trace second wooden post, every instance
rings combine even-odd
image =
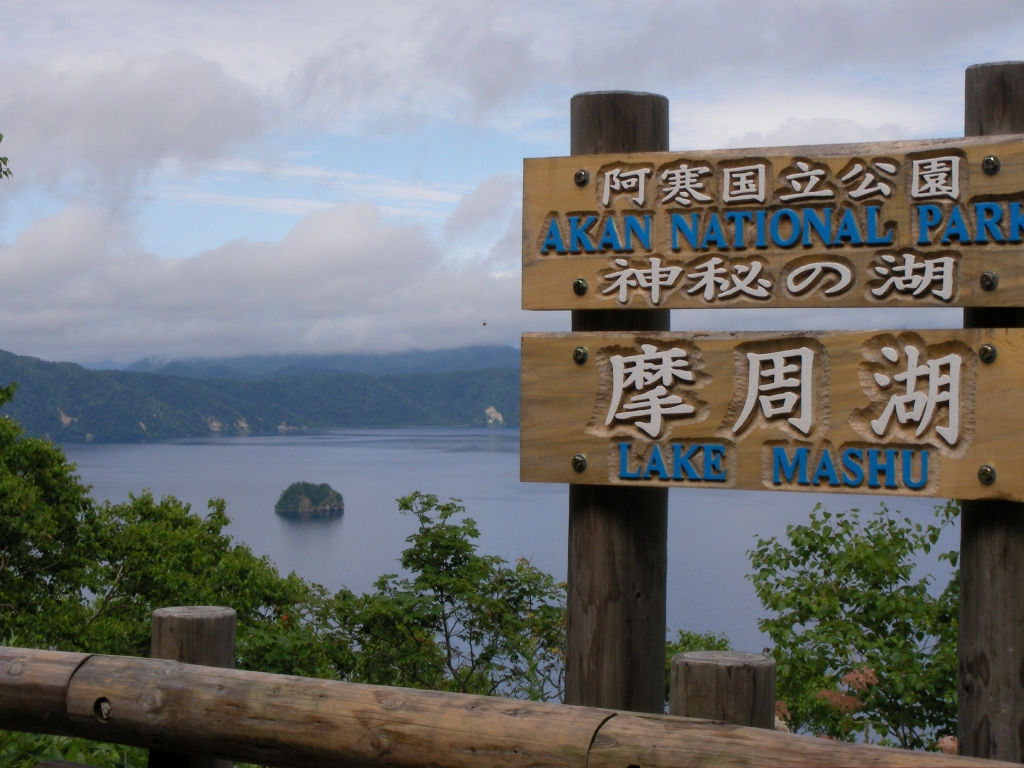
[[[167,659],[189,664],[227,668],[234,668],[235,652],[236,613],[232,608],[207,606],[166,607],[154,611],[152,618],[151,653],[152,658]],[[231,768],[232,762],[202,755],[190,755],[150,750],[149,768]]]
[[[663,713],[666,621],[667,489],[571,485],[569,499],[569,545],[567,583],[566,703],[643,712]],[[636,152],[669,150],[668,100],[660,95],[625,92],[580,93],[571,99],[571,155]],[[669,310],[572,311],[572,331],[669,331]]]

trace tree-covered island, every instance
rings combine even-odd
[[[275,506],[275,512],[285,518],[299,520],[325,520],[338,518],[344,514],[344,501],[342,495],[326,483],[318,484],[297,481],[284,490]]]

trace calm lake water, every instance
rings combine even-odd
[[[295,435],[176,440],[141,444],[70,444],[62,447],[97,500],[121,501],[145,488],[158,497],[171,494],[204,512],[208,498],[225,498],[232,522],[228,531],[259,554],[267,554],[283,573],[291,571],[333,589],[343,585],[357,591],[367,590],[379,575],[398,571],[397,558],[416,521],[398,513],[395,499],[415,491],[462,499],[481,531],[480,551],[512,559],[523,555],[561,580],[566,576],[568,486],[518,482],[518,430],[467,428],[380,429],[347,429]],[[935,500],[782,493],[674,489],[670,493],[668,597],[668,627],[726,633],[738,650],[760,651],[768,642],[756,627],[762,612],[749,581],[747,553],[758,536],[783,535],[787,525],[802,523],[819,500],[835,511],[852,507],[873,511],[881,500],[920,523],[931,522]],[[276,516],[272,509],[283,488],[298,480],[328,483],[344,496],[346,511],[342,519],[324,522],[292,522]],[[949,568],[930,561],[925,567],[945,583]],[[958,533],[952,530],[941,544],[955,549]]]

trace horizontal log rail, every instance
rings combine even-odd
[[[409,768],[421,766],[456,768],[550,766],[557,768],[680,768],[688,766],[963,766],[1011,765],[990,761],[842,743],[710,721],[498,698],[366,685],[184,664],[166,660],[80,654],[0,647],[0,728],[70,736],[152,749],[206,755],[281,767]]]

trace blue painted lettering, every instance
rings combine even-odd
[[[744,221],[753,222],[753,213],[745,211],[739,212],[730,211],[724,214],[726,221],[732,224],[734,229],[733,248],[738,249],[745,249],[744,234]]]
[[[755,213],[755,230],[756,234],[755,247],[760,248],[767,248],[766,235],[766,212],[763,210],[757,210]]]
[[[896,477],[896,466],[897,451],[892,449],[881,450],[877,449],[867,449],[868,458],[867,481],[868,487],[875,488],[881,487],[877,476],[884,471],[884,484],[886,488],[897,488]],[[883,454],[886,459],[880,463],[879,459]]]
[[[921,462],[921,468],[919,477],[917,481],[912,480],[912,474],[913,450],[901,450],[902,477],[904,486],[910,489],[918,489],[922,487],[927,483],[928,477],[928,450],[920,450]]]
[[[916,205],[918,214],[918,236],[917,243],[920,245],[930,244],[929,230],[937,226],[941,220],[941,211],[939,207],[934,205]]]
[[[670,475],[665,465],[659,447],[653,444],[647,464],[641,477],[644,479],[648,479],[652,470],[656,471],[660,479],[666,480],[670,479]]]
[[[840,481],[835,469],[829,450],[825,448],[822,453],[812,478],[813,485],[820,485],[822,480],[827,481],[830,486],[836,486],[840,485]]]
[[[954,237],[961,243],[971,243],[971,238],[961,212],[959,206],[954,206],[951,211],[942,234],[940,241],[943,244],[949,244]]]
[[[629,443],[618,443],[619,449],[619,477],[622,479],[639,479],[642,471],[638,468],[635,472],[630,472],[628,468],[629,450]]]
[[[671,246],[672,250],[679,250],[678,235],[681,234],[687,241],[692,249],[697,250],[698,222],[698,215],[694,213],[689,214],[690,222],[688,225],[683,214],[673,213],[670,215],[671,229]]]
[[[714,444],[705,444],[703,447],[704,461],[704,470],[703,479],[706,481],[724,481],[726,478],[726,473],[721,464],[725,449],[724,445]]]
[[[702,448],[701,444],[693,444],[687,447],[685,452],[683,452],[683,444],[672,444],[673,452],[673,479],[678,480],[682,480],[684,471],[687,480],[694,481],[699,481],[701,478],[693,466],[691,461],[696,452]]]
[[[785,208],[777,211],[771,216],[769,227],[769,234],[773,242],[780,247],[791,247],[800,238],[801,232],[800,216],[792,209]],[[785,239],[780,236],[779,226],[780,220],[784,217],[788,219],[790,226],[790,235]]]
[[[878,225],[877,218],[879,206],[865,206],[866,220],[866,231],[867,235],[866,244],[871,245],[880,245],[891,244],[893,241],[893,232],[891,229],[887,230],[885,237],[880,237],[877,231]]]
[[[1024,231],[1024,213],[1021,209],[1021,205],[1019,202],[1009,203],[1009,219],[1008,224],[1009,232],[1007,241],[1011,243],[1017,243],[1021,242],[1021,232]]]
[[[987,235],[991,235],[994,242],[1003,242],[1004,238],[998,226],[1002,216],[1002,211],[999,205],[995,203],[975,203],[975,210],[977,226],[976,233],[976,242],[983,243],[988,242]]]
[[[610,249],[616,252],[622,252],[622,246],[615,226],[613,217],[609,216],[606,221],[598,246],[599,250],[606,250]]]
[[[855,216],[852,209],[848,208],[844,211],[835,235],[833,239],[833,245],[839,244],[845,241],[853,245],[859,245],[863,244],[863,240],[860,234]]]
[[[596,249],[591,241],[587,232],[597,221],[597,216],[587,216],[582,226],[578,223],[580,217],[568,216],[569,228],[569,252],[578,253],[582,250],[589,253],[596,252]]]
[[[784,477],[787,482],[792,482],[795,475],[797,479],[797,483],[801,485],[808,485],[807,470],[808,448],[798,447],[791,462],[783,446],[772,446],[772,455],[773,470],[772,471],[773,483],[778,484],[782,482],[780,475]]]
[[[716,246],[720,249],[727,249],[728,247],[720,221],[716,212],[711,212],[707,219],[707,225],[702,239],[700,245],[701,250],[709,248],[709,242],[713,239]]]
[[[625,232],[625,251],[633,251],[632,238],[634,235],[639,242],[640,246],[647,250],[651,250],[651,219],[650,215],[643,215],[643,223],[642,227],[636,215],[626,214],[624,218]]]
[[[824,246],[831,246],[831,220],[832,208],[827,207],[822,210],[821,215],[813,209],[807,208],[802,209],[802,246],[811,246],[811,229],[815,231]]]
[[[855,448],[848,448],[843,451],[842,456],[842,462],[844,469],[842,476],[842,480],[845,485],[851,487],[855,487],[859,486],[863,483],[864,477],[863,469],[860,463],[863,461],[863,453],[861,449]]]
[[[552,218],[549,224],[546,235],[541,247],[541,253],[544,254],[553,249],[558,253],[565,253],[566,251],[560,230],[556,219]]]

